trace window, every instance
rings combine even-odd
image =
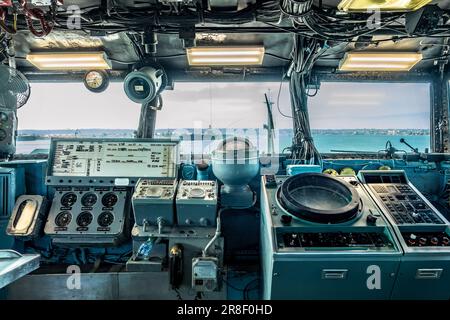
[[[422,151],[430,146],[430,85],[426,83],[377,83],[323,82],[317,93],[310,89],[309,112],[314,140],[320,152],[341,151],[377,151],[384,149],[388,139],[397,149],[408,149],[398,141],[404,137],[408,143]],[[261,153],[267,152],[268,140],[265,126],[268,122],[268,114],[264,94],[268,94],[273,102],[272,109],[275,127],[274,138],[274,152],[281,152],[292,143],[292,126],[289,83],[272,82],[246,83],[193,83],[177,82],[173,90],[167,90],[162,93],[164,104],[162,110],[157,112],[156,135],[160,137],[182,137],[181,152],[187,154],[209,154],[220,139],[231,135],[246,136],[258,147]],[[19,138],[17,152],[28,153],[35,149],[48,149],[50,136],[116,137],[132,137],[139,123],[140,105],[132,102],[127,98],[120,83],[112,83],[105,92],[98,94],[88,92],[82,83],[32,83],[32,93],[29,102],[18,111],[19,123]]]
[[[376,152],[385,148],[386,142],[390,141],[395,148],[410,151],[405,145],[400,143],[400,139],[404,138],[407,142],[422,152],[430,146],[430,85],[426,83],[374,83],[338,82],[322,82],[320,89],[314,97],[309,98],[308,105],[311,128],[315,144],[320,152],[341,151],[367,151]],[[288,103],[283,103],[284,112],[289,112]],[[309,93],[315,95],[314,88]]]
[[[82,83],[31,83],[31,95],[27,104],[18,110],[18,123],[19,135],[17,145],[17,153],[29,153],[36,149],[49,149],[49,137],[54,136],[111,137],[132,137],[139,123],[140,105],[132,102],[126,97],[121,83],[111,83],[106,91],[102,93],[93,93],[87,90]]]
[[[275,152],[279,152],[283,142],[285,146],[290,145],[292,135],[285,141],[281,140],[285,137],[277,134],[278,130],[287,130],[292,133],[292,119],[281,116],[277,110],[276,104],[280,83],[271,82],[247,83],[175,83],[174,91],[163,91],[164,106],[158,113],[156,123],[156,135],[161,136],[182,136],[181,153],[191,153],[196,155],[209,153],[214,150],[218,141],[223,138],[231,136],[243,136],[248,138],[257,146],[261,153],[267,152],[267,131],[263,126],[268,123],[268,115],[265,94],[269,94],[270,100],[275,103],[272,108],[276,131],[274,139],[274,146]],[[285,104],[289,104],[289,94],[287,86],[283,86],[279,99]]]

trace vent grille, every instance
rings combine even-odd
[[[9,176],[0,176],[0,191],[1,195],[0,212],[0,217],[8,217],[10,213],[9,210],[10,205],[9,202],[9,184],[10,180]]]

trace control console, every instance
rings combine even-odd
[[[154,139],[118,139],[72,138],[62,139],[58,138],[51,141],[46,182],[54,192],[52,204],[45,228],[45,233],[52,238],[53,243],[70,244],[84,246],[100,245],[98,246],[116,245],[131,234],[131,197],[133,188],[140,178],[147,179],[170,180],[171,196],[163,192],[155,187],[139,185],[137,198],[169,198],[172,206],[167,217],[173,220],[173,202],[175,191],[174,182],[177,174],[178,152],[178,141]],[[151,216],[156,213],[145,210],[144,214],[138,207],[138,215],[135,223],[143,223],[146,213]]]
[[[335,177],[319,173],[305,173],[291,176],[263,176],[261,186],[261,244],[264,288],[263,299],[389,299],[393,287],[402,252],[391,226],[355,176],[343,176]],[[381,281],[383,285],[380,290],[368,290],[366,283],[368,271],[374,264],[381,268]]]
[[[383,176],[372,175],[363,173],[365,181],[369,181],[366,183],[376,196],[383,204],[388,213],[394,220],[397,225],[414,224],[444,224],[444,221],[439,217],[439,213],[430,208],[430,207],[422,197],[407,184],[403,175],[387,175]]]
[[[202,227],[215,226],[216,224],[217,205],[218,185],[216,181],[181,180],[180,182],[176,199],[176,205],[178,221],[178,225],[183,226],[198,226]]]
[[[170,226],[175,223],[174,204],[177,185],[177,181],[174,179],[140,179],[137,184],[132,199],[135,219],[135,223],[140,226],[153,225],[162,224],[160,225]]]
[[[358,175],[365,188],[377,204],[383,213],[392,225],[404,253],[392,295],[393,299],[450,299],[450,294],[450,240],[450,224],[440,212],[429,202],[409,180],[404,171],[400,170],[379,171],[369,170],[361,170]],[[414,286],[414,290],[409,289]]]

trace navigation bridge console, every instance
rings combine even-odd
[[[401,248],[389,223],[357,178],[352,176],[333,177],[318,173],[308,173],[291,176],[263,176],[261,193],[262,208],[261,239],[263,275],[263,298],[271,299],[389,299],[395,281],[395,276],[402,254]],[[368,290],[366,282],[368,270],[375,265],[382,269],[381,278],[383,285],[382,290]]]
[[[450,224],[439,212],[409,181],[404,171],[389,170],[361,171],[358,176],[332,176],[319,173],[307,173],[291,176],[279,176],[267,175],[262,177],[261,203],[262,207],[261,237],[263,276],[263,296],[268,299],[450,299],[450,293]],[[371,273],[379,275],[378,281],[369,282]]]
[[[47,178],[46,183],[54,189],[54,195],[53,200],[44,230],[46,235],[51,236],[53,243],[72,245],[103,245],[107,246],[118,245],[128,237],[132,226],[130,213],[132,189],[141,176],[149,177],[165,175],[174,176],[176,172],[176,143],[168,141],[96,139],[52,139]]]

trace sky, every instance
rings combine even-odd
[[[312,129],[397,128],[429,128],[430,93],[428,84],[408,83],[323,83],[317,95],[309,100],[310,121]],[[217,128],[261,128],[267,121],[267,117],[264,94],[269,92],[274,102],[273,111],[276,128],[292,128],[292,120],[281,115],[277,108],[277,100],[280,83],[175,83],[174,90],[163,91],[164,106],[157,116],[157,128],[180,128],[207,127],[211,124]],[[94,128],[133,129],[137,128],[140,110],[140,105],[131,101],[126,97],[121,83],[111,83],[105,92],[98,94],[89,92],[82,83],[32,83],[30,101],[18,111],[19,130],[79,129]],[[280,90],[279,109],[285,114],[290,115],[288,83],[284,82]]]

